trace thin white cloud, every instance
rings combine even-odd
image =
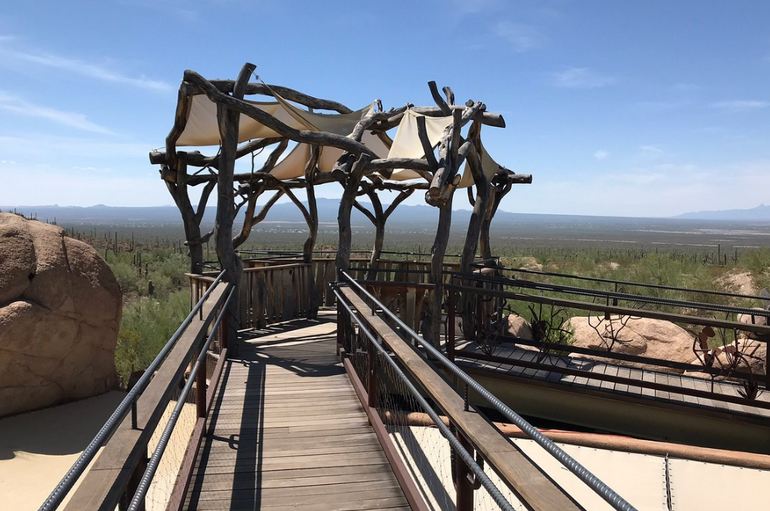
[[[615,84],[617,80],[615,77],[600,73],[592,70],[586,67],[571,67],[559,72],[553,73],[552,77],[553,83],[556,87],[579,89],[591,89],[605,87]]]
[[[731,100],[727,101],[712,102],[711,107],[729,113],[739,113],[760,110],[770,107],[770,101],[758,100]]]
[[[609,158],[610,154],[607,150],[599,149],[593,153],[593,156],[596,160],[601,161],[605,160]]]
[[[495,24],[494,31],[497,36],[506,41],[515,52],[522,53],[543,46],[544,38],[540,32],[531,26],[507,21],[502,21]]]
[[[640,153],[644,158],[651,159],[657,159],[661,157],[665,154],[665,151],[657,145],[648,144],[646,145],[641,145],[639,148]]]
[[[38,52],[6,47],[0,49],[0,55],[16,60],[33,64],[107,82],[122,84],[137,88],[158,92],[165,92],[173,90],[172,86],[166,82],[152,79],[142,76],[133,76],[91,63],[76,59],[50,53]],[[5,41],[0,38],[0,42]]]
[[[65,126],[89,132],[103,134],[114,134],[111,130],[89,120],[84,114],[60,110],[53,108],[32,103],[13,95],[0,91],[0,110],[23,116],[44,119]]]

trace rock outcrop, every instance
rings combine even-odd
[[[121,313],[121,295],[119,286],[110,269],[91,246],[67,236],[61,228],[8,213],[0,213],[0,416],[36,409],[105,392],[117,385],[114,356]]]
[[[507,333],[515,337],[528,340],[534,340],[533,332],[529,323],[522,317],[513,313],[508,315],[507,320]]]
[[[624,316],[612,316],[610,319],[595,317],[574,317],[565,322],[565,329],[573,333],[573,346],[602,350],[606,350],[612,345],[612,352],[689,363],[694,356],[693,347],[694,338],[688,331],[669,321],[645,318],[636,318]],[[635,366],[644,366],[644,364],[614,360],[613,364]],[[659,366],[654,366],[659,370],[670,370]],[[582,353],[575,356],[585,357]]]
[[[709,354],[714,357],[712,367],[724,372],[723,376],[730,376],[730,371],[750,372],[757,375],[765,375],[767,370],[766,364],[767,358],[767,343],[743,337],[738,339],[736,343],[710,350]],[[710,376],[706,373],[695,371],[685,373],[689,375],[707,378]],[[695,365],[702,365],[703,361],[697,358],[690,362]]]

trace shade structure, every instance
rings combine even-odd
[[[424,118],[428,139],[432,147],[437,147],[444,132],[453,122],[452,116],[425,116],[408,109],[399,123],[395,137],[392,142],[383,132],[379,135],[366,131],[361,140],[378,158],[424,158],[425,154],[418,133],[418,118]],[[352,112],[343,114],[322,114],[300,109],[273,91],[276,101],[264,102],[246,101],[288,126],[298,130],[321,131],[347,136],[352,132],[358,122],[374,108],[374,103]],[[184,127],[176,142],[176,146],[204,146],[221,144],[217,116],[217,106],[206,95],[196,94],[191,97]],[[311,153],[308,144],[298,144],[270,170],[270,175],[280,180],[288,180],[302,178]],[[239,142],[281,136],[271,128],[242,113],[239,117]],[[331,172],[344,151],[334,147],[321,147],[317,166],[320,172]],[[389,176],[380,176],[382,180],[400,182],[425,179],[419,173],[408,169],[395,169]],[[483,171],[489,180],[501,168],[482,146],[481,157]],[[457,186],[461,188],[474,185],[474,180],[467,161]]]
[[[400,123],[392,145],[388,154],[388,158],[425,158],[425,152],[419,138],[418,125],[418,118],[424,118],[427,137],[432,147],[437,147],[445,130],[452,126],[453,116],[432,117],[419,114],[410,109],[406,111]],[[481,162],[483,171],[488,180],[502,167],[495,162],[482,145],[481,150]],[[421,179],[420,175],[410,169],[396,169],[390,177],[391,180],[400,181],[415,179]],[[458,187],[462,188],[471,186],[475,183],[468,164],[466,161]]]
[[[264,102],[246,101],[290,127],[301,130],[324,131],[346,135],[350,133],[361,118],[373,108],[372,104],[356,111],[345,114],[321,114],[302,110],[292,105],[287,101],[282,100],[273,102]],[[217,107],[208,97],[202,94],[192,96],[185,126],[176,143],[177,146],[199,146],[220,145],[220,138],[217,117]],[[239,118],[239,143],[249,140],[281,136],[272,129],[245,115],[241,114]]]

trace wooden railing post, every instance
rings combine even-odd
[[[135,493],[148,464],[148,458],[145,453],[135,468],[132,474],[125,491],[118,503],[118,509],[121,511],[127,510]],[[142,501],[138,511],[145,511],[145,502]]]
[[[446,332],[446,348],[447,356],[453,363],[455,359],[455,340],[456,336],[455,327],[456,323],[455,312],[455,302],[456,298],[455,293],[450,284],[447,304],[447,323],[448,321]]]
[[[223,314],[219,329],[219,334],[221,351],[227,350],[229,347],[229,322],[228,318],[226,314]]]
[[[464,461],[458,455],[453,455],[454,471],[454,484],[456,492],[456,501],[455,503],[457,511],[472,511],[474,503],[474,485],[470,478],[471,473]],[[475,452],[472,445],[457,428],[453,428],[456,436],[466,451],[470,453]]]
[[[206,379],[207,357],[204,356],[201,364],[195,376],[196,380],[196,396],[195,394],[196,401],[197,417],[206,417],[206,400],[207,388]]]
[[[373,346],[369,346],[367,350],[367,367],[368,371],[367,386],[367,391],[368,407],[375,408],[377,404],[377,383],[376,360],[376,348]],[[374,342],[370,340],[369,343]]]

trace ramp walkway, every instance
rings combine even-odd
[[[225,364],[222,382],[214,399],[206,436],[199,450],[185,502],[185,509],[212,510],[229,509],[233,510],[280,509],[329,510],[410,509],[336,353],[336,315],[322,310],[318,321],[296,320],[274,325],[255,332]]]

